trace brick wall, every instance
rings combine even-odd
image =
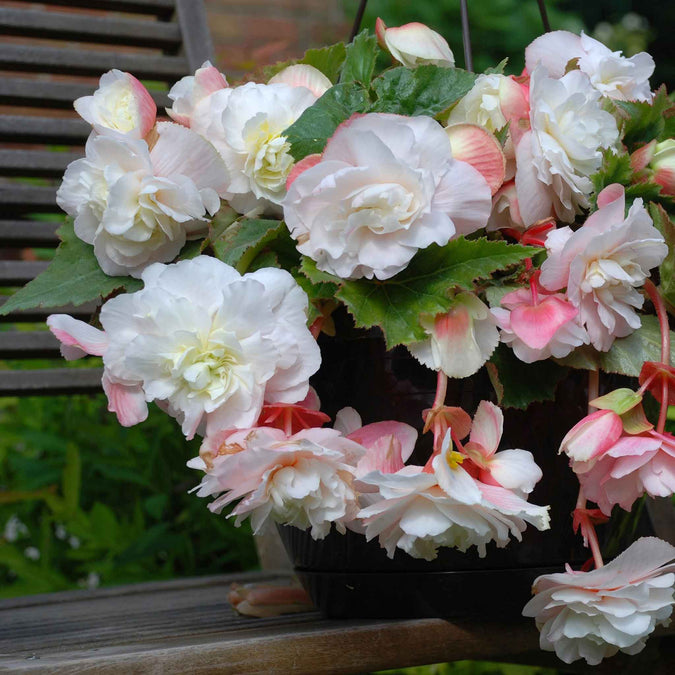
[[[351,16],[356,12],[357,0],[294,0],[205,0],[218,67],[232,80],[261,66],[301,56],[307,48],[324,46],[348,38],[351,25]]]

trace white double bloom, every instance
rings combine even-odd
[[[444,246],[453,236],[470,233],[486,225],[491,205],[490,190],[483,176],[468,164],[453,159],[448,138],[441,126],[433,118],[372,113],[352,117],[340,126],[329,141],[320,160],[294,178],[284,203],[284,217],[300,252],[315,260],[319,269],[344,278],[369,278],[388,279],[406,267],[417,251],[434,243]]]

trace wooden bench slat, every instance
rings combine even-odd
[[[58,358],[60,354],[60,343],[51,332],[43,331],[0,331],[0,359],[23,358]]]
[[[4,215],[13,215],[19,213],[59,213],[60,210],[56,203],[56,187],[38,186],[31,186],[19,184],[0,184],[0,207]]]
[[[0,260],[0,285],[7,286],[17,286],[26,284],[47,268],[50,262],[46,261],[14,261]]]
[[[133,72],[136,77],[153,79],[172,82],[188,74],[189,67],[185,57],[171,56],[141,55],[131,53],[107,51],[94,51],[82,49],[59,48],[13,44],[2,44],[0,48],[0,68],[24,72],[49,72],[61,74],[98,76],[113,68]]]
[[[83,145],[91,131],[91,126],[82,119],[73,119],[34,117],[11,115],[0,115],[0,141],[16,143],[25,143],[71,145]]]
[[[6,150],[0,149],[0,175],[16,177],[22,176],[27,177],[50,177],[61,178],[68,164],[84,156],[84,152],[66,152],[31,150]]]
[[[141,14],[145,14],[164,17],[170,16],[174,10],[175,0],[42,0],[42,4],[71,7],[86,8]],[[21,2],[33,3],[35,0],[17,0]]]
[[[60,240],[56,234],[56,230],[63,224],[59,222],[37,221],[24,220],[2,220],[0,223],[0,240],[2,248],[9,246],[18,248],[37,247],[53,248],[57,246]]]
[[[0,315],[0,322],[9,323],[15,323],[19,322],[26,323],[40,322],[43,323],[50,314],[67,314],[77,319],[88,321],[97,309],[97,303],[90,302],[78,306],[70,305],[45,309],[41,308],[34,308],[26,310],[19,310],[6,315]],[[9,297],[0,297],[0,308],[8,301]]]
[[[32,107],[65,109],[72,110],[74,100],[82,96],[92,95],[97,86],[78,83],[45,81],[38,79],[33,79],[6,77],[0,77],[0,104]],[[159,108],[171,106],[172,102],[164,91],[149,90]],[[101,75],[103,71],[97,71],[96,75]],[[132,69],[136,75],[136,68]]]
[[[0,8],[0,30],[5,34],[26,37],[51,38],[62,40],[75,40],[105,44],[122,44],[165,49],[176,49],[181,43],[180,27],[174,23],[79,15],[70,13],[50,12]]]
[[[56,369],[49,369],[25,371],[15,370],[0,370],[0,395],[6,396],[23,395],[53,395],[83,393],[97,393],[101,391],[102,368],[58,368]]]

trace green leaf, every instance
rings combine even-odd
[[[203,239],[187,241],[178,255],[177,260],[182,260],[191,259],[201,255],[202,251],[205,246],[205,240]]]
[[[372,106],[371,111],[395,113],[406,115],[424,115],[435,116],[450,107],[471,89],[477,76],[461,69],[445,68],[432,65],[426,65],[411,69],[401,67],[388,70],[372,82],[378,100]]]
[[[343,63],[346,57],[346,49],[344,43],[340,42],[331,46],[319,49],[311,49],[306,51],[303,57],[298,63],[310,65],[316,68],[320,71],[334,83],[337,82],[338,76]]]
[[[494,74],[504,74],[505,69],[508,64],[508,57],[500,61],[496,66],[487,68],[484,72],[485,75]]]
[[[498,384],[495,388],[498,393],[503,392],[499,402],[501,406],[522,409],[526,409],[532,402],[554,400],[557,386],[567,373],[567,369],[558,365],[550,360],[545,360],[528,364],[519,360],[510,348],[501,343],[492,355],[490,362],[495,367],[490,371],[491,378],[498,377]]]
[[[624,414],[639,404],[642,400],[642,396],[630,389],[626,388],[619,388],[593,400],[589,404],[599,409],[610,410],[619,415]]]
[[[123,289],[129,292],[139,290],[142,286],[142,281],[129,277],[112,277],[105,274],[101,269],[94,255],[93,247],[83,242],[75,235],[72,222],[68,222],[59,228],[57,233],[62,240],[49,267],[36,278],[14,294],[0,309],[0,314],[6,314],[15,310],[42,307],[48,308],[69,304],[77,305],[106,296],[119,289]]]
[[[603,154],[603,163],[601,169],[591,177],[594,187],[596,195],[609,185],[614,183],[618,183],[628,187],[631,183],[633,172],[630,163],[630,158],[628,154],[617,155],[610,149],[606,149]]]
[[[70,442],[66,444],[66,463],[63,471],[62,482],[62,488],[65,508],[67,509],[68,514],[72,516],[76,511],[79,504],[81,476],[81,459],[77,446]]]
[[[379,50],[376,37],[372,35],[365,29],[346,47],[346,58],[343,65],[340,80],[342,82],[346,82],[357,81],[367,85],[370,84]]]
[[[632,150],[632,145],[647,143],[661,136],[665,127],[665,117],[671,115],[673,104],[668,97],[666,89],[663,85],[656,93],[652,103],[629,101],[613,101],[622,113],[624,120],[624,144]]]
[[[212,241],[212,246],[217,257],[224,262],[237,268],[242,273],[248,269],[248,265],[262,250],[266,245],[286,230],[284,223],[277,220],[251,219],[245,219],[236,222],[227,228],[218,239]]]
[[[337,84],[330,89],[310,107],[303,112],[299,119],[283,133],[291,144],[291,153],[296,160],[300,160],[308,155],[322,152],[328,139],[332,136],[339,125],[353,114],[367,111],[370,105],[370,100],[366,91],[361,85],[353,82]]]
[[[338,288],[337,284],[326,282],[313,283],[303,274],[295,274],[294,277],[299,286],[304,290],[308,297],[309,302],[308,309],[308,317],[307,322],[310,326],[322,314],[319,308],[322,302],[334,299]]]
[[[560,364],[574,368],[591,370],[600,369],[606,372],[638,377],[644,361],[661,361],[661,338],[658,318],[652,315],[641,316],[642,326],[629,336],[615,340],[612,346],[608,352],[599,352],[590,346],[579,348],[563,359],[555,359]],[[675,362],[675,333],[670,330],[671,340],[671,362]]]
[[[660,280],[660,286],[659,290],[664,298],[671,306],[675,306],[675,225],[668,214],[662,206],[655,204],[648,204],[648,210],[655,226],[663,236],[669,250],[668,254],[662,263],[659,268]]]
[[[306,256],[302,256],[300,270],[313,284],[326,283],[332,283],[337,286],[341,285],[345,281],[338,277],[322,271],[318,269],[314,260]]]
[[[419,324],[420,313],[433,315],[447,311],[451,305],[453,294],[457,288],[472,289],[474,281],[489,277],[491,273],[517,263],[533,255],[537,249],[484,239],[468,240],[461,237],[442,247],[432,245],[417,254],[406,269],[388,281],[367,280],[345,281],[336,296],[346,304],[358,327],[380,326],[385,334],[387,349],[399,344],[408,344],[426,338],[425,330]]]

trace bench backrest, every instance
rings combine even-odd
[[[166,94],[171,84],[198,68],[207,59],[213,60],[213,50],[202,0],[43,0],[37,10],[33,2],[0,9],[0,76],[0,306],[10,293],[30,281],[49,265],[44,249],[53,249],[59,244],[55,232],[63,218],[54,198],[66,165],[84,154],[83,147],[91,128],[73,112],[73,99],[93,93],[100,75],[112,68],[130,72],[147,83],[161,113],[170,102]],[[45,329],[44,320],[49,313],[64,312],[87,321],[96,307],[88,305],[16,312],[0,318],[0,395],[79,393],[100,390],[101,371],[97,368],[64,368],[56,339]]]

